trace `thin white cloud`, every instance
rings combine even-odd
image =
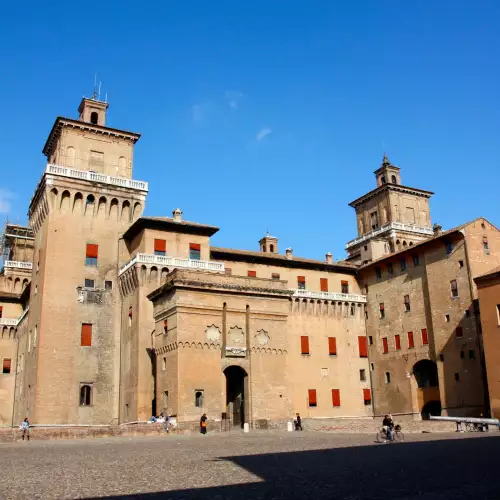
[[[271,128],[265,127],[261,129],[260,129],[258,133],[256,135],[256,140],[259,142],[263,140],[264,138],[272,133],[272,130],[270,129]]]
[[[11,200],[15,197],[13,193],[3,189],[0,189],[0,213],[3,214],[7,214],[10,212],[11,208]]]
[[[225,93],[225,97],[228,104],[230,108],[234,109],[238,109],[243,98],[245,97],[244,94],[238,91],[226,91]]]

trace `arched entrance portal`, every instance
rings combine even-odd
[[[423,419],[427,419],[430,415],[437,416],[441,415],[441,407],[439,386],[437,366],[436,363],[430,360],[421,360],[414,365],[413,372],[417,385],[417,396],[420,411]]]
[[[234,426],[241,426],[242,428],[245,422],[246,404],[246,390],[248,376],[245,370],[239,366],[230,366],[224,370],[224,372],[226,379],[226,403],[227,407],[226,411]]]

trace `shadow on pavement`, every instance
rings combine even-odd
[[[221,457],[220,459],[233,463],[260,477],[262,481],[235,485],[108,497],[107,499],[145,500],[168,499],[216,500],[277,499],[343,499],[354,500],[377,499],[417,499],[421,500],[444,499],[500,499],[500,469],[498,465],[498,455],[500,451],[500,437],[490,436],[485,438],[473,438],[341,448],[324,450],[241,456]]]

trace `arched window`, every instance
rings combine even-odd
[[[270,252],[273,253],[274,253],[274,245],[272,244],[270,244]]]
[[[98,123],[98,113],[96,112],[92,112],[90,116],[90,121],[92,124],[97,125]]]
[[[89,194],[86,199],[86,205],[93,205],[95,202],[95,197],[91,194]]]
[[[195,406],[199,408],[203,407],[203,391],[196,391],[195,394]]]
[[[385,184],[386,182],[385,176],[382,176],[381,179],[381,184]]]
[[[397,180],[395,175],[392,175],[391,180],[391,181],[393,184],[397,184]]]
[[[89,385],[85,384],[80,387],[80,406],[90,406],[92,403],[92,387]]]

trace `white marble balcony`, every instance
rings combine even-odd
[[[353,294],[349,294],[333,292],[319,292],[311,291],[300,289],[296,289],[294,292],[293,297],[296,297],[310,299],[316,299],[336,301],[349,302],[353,302],[366,303],[367,299],[365,295]]]
[[[19,319],[15,318],[0,318],[0,326],[12,326],[16,327],[18,325]]]
[[[415,234],[430,236],[434,234],[432,227],[419,226],[410,224],[406,224],[398,222],[393,222],[384,225],[380,227],[354,239],[350,241],[346,244],[346,250],[365,241],[369,240],[374,237],[388,232],[395,231],[402,231]]]
[[[8,260],[4,262],[4,268],[10,268],[19,269],[32,270],[33,266],[31,262],[23,261],[14,261]]]
[[[225,268],[222,262],[199,260],[175,257],[163,256],[148,254],[138,253],[130,260],[120,268],[119,275],[123,274],[125,272],[131,267],[136,264],[140,264],[155,265],[161,267],[168,267],[170,270],[174,268],[182,268],[220,272],[224,272]]]
[[[148,192],[148,183],[146,182],[125,178],[106,175],[100,173],[88,171],[84,171],[52,164],[48,164],[44,173],[49,174],[95,182],[118,186],[135,189]]]

